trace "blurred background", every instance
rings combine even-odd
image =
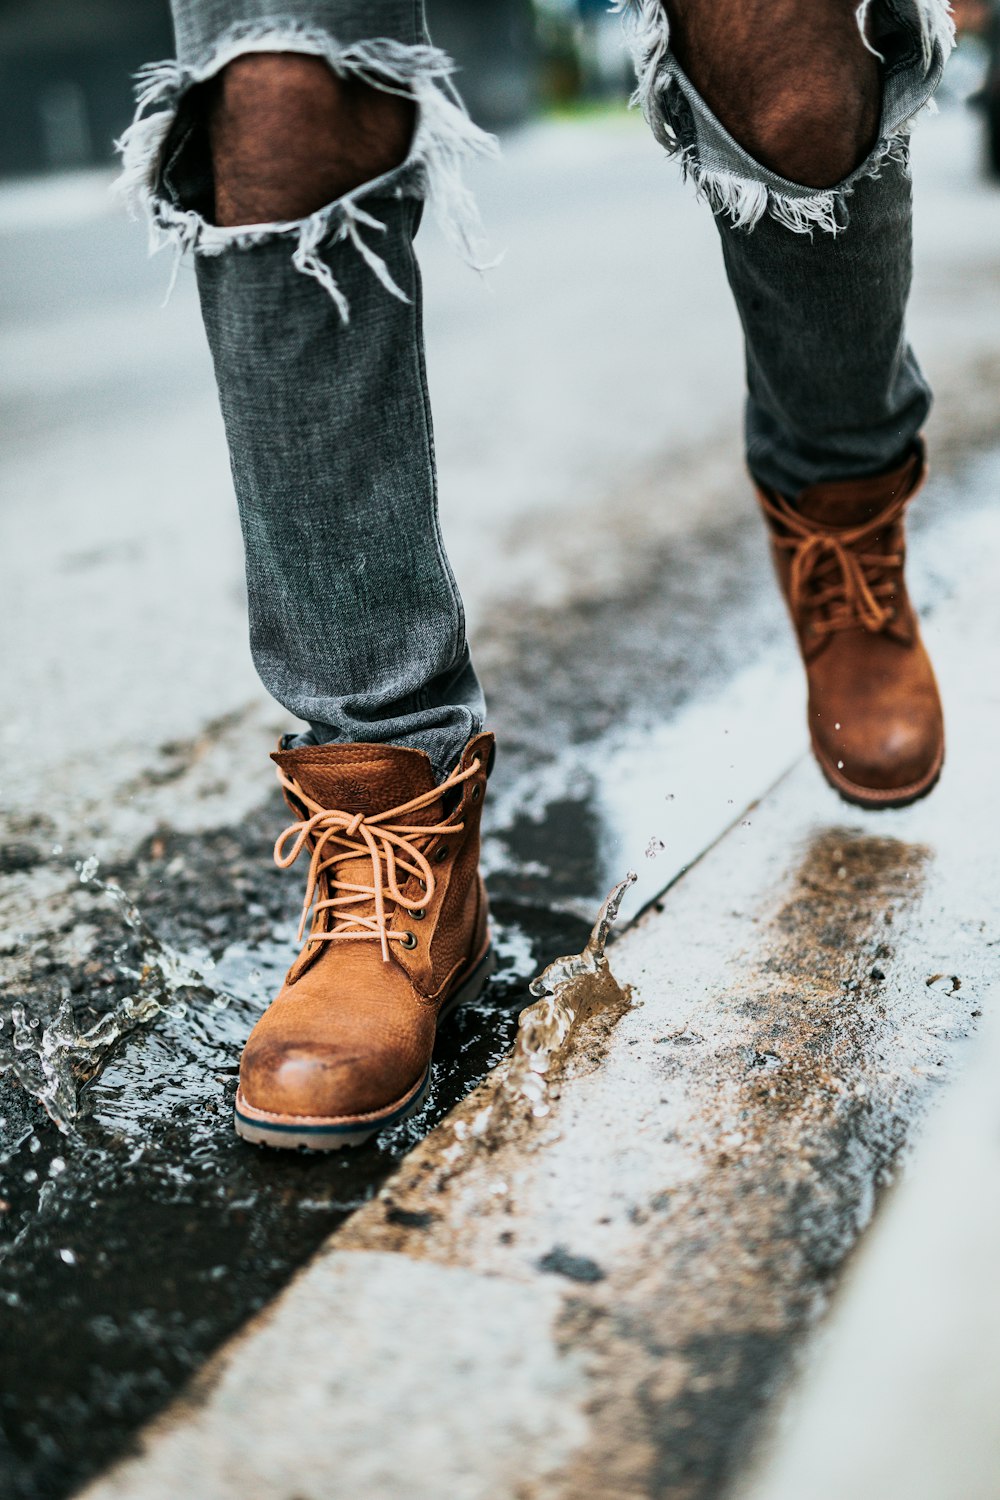
[[[143,62],[171,55],[174,44],[167,0],[4,0],[0,8],[0,174],[63,170],[109,160],[112,142],[127,123],[131,112],[129,78]],[[429,16],[435,40],[461,62],[465,96],[475,117],[490,128],[507,128],[522,121],[545,104],[625,92],[626,72],[620,41],[620,27],[601,0],[551,0],[535,6],[531,0],[480,0],[474,7],[457,0],[430,0]]]
[[[131,112],[130,76],[144,62],[172,54],[172,31],[167,0],[2,0],[0,7],[0,175],[62,170],[106,161]],[[464,94],[473,116],[490,129],[507,129],[543,109],[625,95],[631,79],[621,42],[621,25],[604,0],[484,0],[471,7],[461,0],[427,0],[433,38],[460,62]],[[981,102],[990,116],[990,142],[995,166],[1000,167],[1000,65],[996,63],[998,20],[993,0],[957,0],[956,17],[963,34],[980,38],[982,49],[993,48],[995,65]]]

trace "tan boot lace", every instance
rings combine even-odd
[[[386,915],[387,901],[407,911],[417,911],[432,900],[436,881],[424,848],[435,839],[453,837],[464,832],[464,823],[411,824],[400,820],[436,801],[474,775],[481,765],[477,758],[467,770],[457,771],[439,786],[401,805],[372,816],[324,808],[307,795],[297,781],[278,769],[278,778],[283,787],[310,815],[289,825],[275,841],[274,861],[282,869],[292,866],[310,840],[312,852],[298,936],[303,938],[311,907],[314,913],[308,943],[344,940],[379,940],[384,961],[389,959],[389,942],[398,941],[409,947],[412,934],[389,927]],[[339,865],[357,859],[359,855],[371,858],[373,884],[364,885],[338,879],[335,873]],[[404,883],[409,876],[417,876],[423,886],[418,897],[408,899],[400,889],[400,871]],[[327,930],[318,930],[328,911],[333,913],[333,925]],[[295,838],[290,850],[285,852],[288,838]],[[364,910],[374,899],[374,912]]]
[[[775,546],[792,554],[789,582],[789,602],[794,618],[799,619],[806,608],[812,613],[811,628],[817,633],[826,634],[860,625],[873,634],[881,631],[897,614],[893,600],[898,592],[898,574],[903,565],[902,552],[864,552],[860,546],[893,525],[902,514],[909,497],[903,494],[872,520],[849,528],[829,528],[800,514],[785,498],[762,493],[761,498],[766,513],[782,530],[773,531]]]

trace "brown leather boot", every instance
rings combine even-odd
[[[943,718],[937,684],[904,583],[904,511],[927,473],[923,445],[919,444],[903,465],[883,476],[815,485],[803,491],[793,503],[773,492],[757,492],[771,530],[773,557],[804,660],[809,690],[809,723],[813,749],[825,778],[847,801],[869,808],[899,807],[930,792],[940,775],[944,754]]]
[[[481,814],[494,740],[488,732],[470,740],[454,773],[439,786],[424,752],[380,745],[330,745],[275,752],[279,778],[297,820],[276,841],[275,862],[286,868],[306,849],[310,861],[300,938],[312,911],[309,935],[278,996],[252,1031],[242,1056],[235,1114],[236,1132],[253,1143],[324,1150],[357,1143],[418,1109],[426,1092],[437,1025],[444,1015],[480,992],[492,968],[485,890],[478,870]]]

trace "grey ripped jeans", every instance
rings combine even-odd
[[[463,158],[494,146],[468,119],[450,84],[450,61],[427,41],[421,0],[417,0],[172,0],[179,58],[143,70],[137,119],[123,140],[123,186],[151,217],[154,241],[194,252],[204,320],[215,365],[245,543],[252,653],[263,682],[276,699],[309,725],[302,740],[391,743],[425,749],[440,777],[483,723],[484,699],[469,657],[461,603],[438,527],[432,431],[422,349],[420,277],[412,245],[426,198],[461,249],[474,258],[475,212],[460,178]],[[675,62],[661,0],[621,0],[639,71],[637,97],[660,143],[676,155],[714,212],[747,342],[747,461],[758,480],[791,496],[810,483],[889,469],[906,452],[927,415],[931,396],[903,333],[912,254],[907,142],[911,120],[933,94],[953,39],[945,0],[870,0],[859,8],[869,42],[884,58],[881,138],[867,161],[832,191],[807,189],[777,177],[750,158],[712,115]],[[212,181],[204,124],[189,103],[189,91],[247,50],[308,52],[326,58],[332,68],[414,96],[419,124],[405,164],[298,222],[225,229],[212,223]]]

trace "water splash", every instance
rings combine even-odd
[[[55,1017],[44,1027],[20,1002],[12,1008],[12,1052],[0,1055],[0,1070],[10,1070],[24,1089],[38,1099],[54,1123],[65,1133],[79,1113],[79,1089],[96,1074],[113,1045],[132,1029],[153,1019],[163,1008],[158,998],[137,996],[127,998],[87,1031],[78,1030],[71,999],[67,997],[61,1003]]]
[[[631,1005],[631,995],[614,978],[604,950],[624,896],[637,877],[631,871],[606,898],[583,952],[554,960],[529,987],[536,1000],[521,1013],[514,1047],[506,1070],[491,1100],[469,1121],[457,1120],[453,1127],[455,1142],[441,1157],[454,1165],[471,1144],[493,1149],[526,1123],[546,1117],[551,1109],[551,1082],[566,1054],[567,1042],[581,1022],[600,1014],[613,1024]]]
[[[116,882],[98,880],[96,855],[77,865],[80,882],[108,895],[118,908],[126,927],[136,934],[142,947],[140,967],[126,967],[116,954],[118,971],[134,982],[135,992],[122,998],[89,1029],[81,1030],[77,1022],[73,998],[65,992],[53,1017],[44,1023],[22,1001],[11,1006],[10,1026],[0,1038],[0,1072],[10,1071],[27,1093],[36,1098],[59,1129],[67,1134],[80,1113],[80,1090],[99,1073],[114,1046],[127,1034],[165,1013],[184,1014],[184,1002],[178,998],[182,991],[206,988],[206,970],[213,966],[211,960],[200,966],[182,956],[153,933],[133,902]]]

